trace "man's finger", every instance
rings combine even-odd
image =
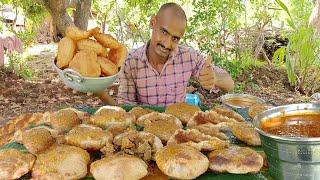
[[[210,69],[211,70],[207,70],[200,72],[199,76],[202,76],[210,74],[214,75],[214,72]]]
[[[203,85],[214,84],[214,81],[210,80],[206,81],[202,81],[201,84]]]
[[[209,88],[210,89],[214,87],[215,85],[214,81],[210,80],[206,81],[200,81],[200,85],[204,88],[206,89]]]
[[[211,80],[212,79],[213,81],[214,77],[212,74],[208,74],[208,75],[199,76],[199,81],[207,80]]]
[[[200,83],[209,82],[215,83],[215,80],[212,78],[201,78],[203,79],[199,79],[199,81]]]
[[[204,71],[200,72],[199,76],[200,75],[201,76],[209,74],[212,74],[212,72],[208,70],[209,71]]]

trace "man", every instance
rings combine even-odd
[[[216,87],[228,92],[233,89],[234,83],[229,74],[223,70],[212,66],[210,56],[206,59],[198,52],[189,47],[179,45],[179,41],[184,35],[187,24],[186,16],[184,10],[178,5],[174,3],[168,3],[161,6],[157,14],[152,16],[150,22],[150,27],[152,30],[152,35],[150,41],[143,46],[130,52],[126,61],[121,70],[119,78],[118,104],[130,104],[159,105],[166,106],[178,102],[183,102],[185,98],[187,84],[190,77],[198,78],[202,87],[209,90]],[[106,98],[102,98],[109,104],[111,99]]]

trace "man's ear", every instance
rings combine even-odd
[[[150,21],[149,27],[152,29],[153,29],[156,23],[156,15],[152,15]]]

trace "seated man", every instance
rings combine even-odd
[[[152,35],[150,41],[143,46],[130,52],[121,70],[119,77],[118,104],[131,104],[154,105],[166,106],[178,102],[184,102],[186,93],[186,87],[190,77],[194,77],[198,79],[201,86],[206,89],[220,88],[225,91],[231,91],[234,86],[234,82],[227,72],[217,67],[211,66],[211,57],[205,58],[197,51],[190,47],[179,45],[179,41],[184,35],[187,24],[186,16],[184,10],[178,5],[174,3],[167,3],[162,6],[156,15],[152,16],[150,22],[150,27],[152,30]],[[109,96],[100,96],[100,98],[109,104],[113,104]]]

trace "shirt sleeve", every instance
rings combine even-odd
[[[190,56],[193,63],[194,61],[194,65],[193,67],[191,76],[195,78],[198,78],[201,70],[203,67],[206,61],[205,57],[198,51],[191,49],[190,52]]]
[[[136,87],[135,82],[133,76],[133,72],[132,63],[134,60],[132,59],[130,60],[126,60],[125,64],[122,67],[119,76],[119,84],[118,95],[117,100],[118,104],[137,104],[136,91]]]

